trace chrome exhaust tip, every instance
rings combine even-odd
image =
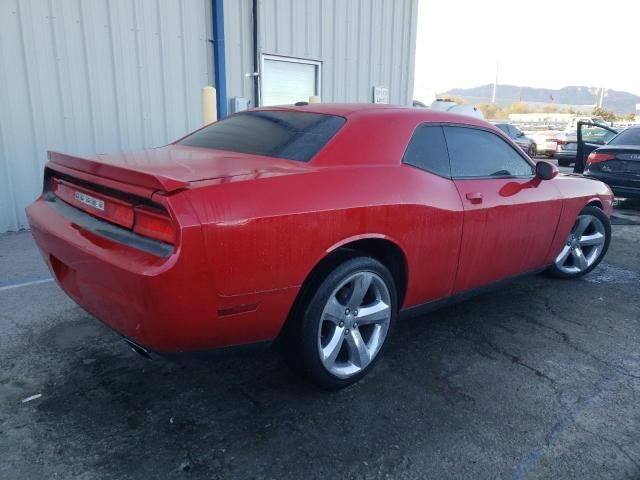
[[[130,340],[126,339],[126,343],[128,344],[132,351],[136,352],[137,353],[143,357],[149,360],[153,359],[152,358],[148,350]]]

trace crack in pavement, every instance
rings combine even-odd
[[[621,445],[617,442],[596,432],[594,432],[587,428],[582,425],[576,424],[576,428],[577,428],[593,436],[599,440],[603,442],[607,443],[611,445],[615,448],[625,457],[632,462],[635,467],[640,471],[640,460],[636,459]]]
[[[563,434],[570,425],[574,424],[578,415],[600,398],[603,393],[610,389],[613,384],[620,380],[614,376],[607,378],[598,384],[596,390],[592,395],[577,401],[570,407],[568,411],[554,426],[546,436],[544,444],[535,449],[519,464],[514,469],[512,476],[512,480],[523,480],[531,470],[538,465],[549,449],[553,448],[561,434]]]
[[[536,376],[545,379],[555,386],[556,380],[540,370],[526,363],[518,356],[506,351],[490,340],[483,334],[479,334],[475,337],[463,336],[463,338],[479,347],[487,346],[492,350],[511,361],[511,363],[516,364],[533,372]]]
[[[441,393],[449,405],[453,405],[456,398],[469,402],[475,407],[476,405],[476,398],[464,391],[464,389],[451,383],[450,377],[458,372],[455,370],[446,375],[430,375],[436,384],[440,386],[439,392]]]
[[[582,354],[592,359],[617,371],[621,374],[640,381],[640,375],[632,372],[623,366],[612,363],[611,362],[600,357],[592,352],[581,347],[572,342],[568,334],[554,327],[534,319],[527,314],[521,314],[522,318],[528,323],[550,330],[557,334],[562,340],[561,342],[577,352]],[[557,318],[562,319],[549,310]],[[576,322],[575,323],[584,327],[585,326]]]

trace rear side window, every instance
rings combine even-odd
[[[336,133],[346,123],[343,117],[313,113],[282,111],[253,111],[234,115],[213,124],[181,140],[178,144],[182,145],[267,156],[305,162],[310,161],[318,152]]]
[[[444,130],[451,162],[451,171],[454,178],[502,177],[519,176],[529,176],[533,174],[533,168],[515,149],[499,136],[493,133],[478,129],[462,127],[446,126]]]
[[[422,125],[416,129],[408,145],[403,161],[405,163],[438,175],[445,177],[450,178],[451,174],[448,151],[443,131],[441,126],[436,126]]]

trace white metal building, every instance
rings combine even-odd
[[[214,84],[218,92],[218,116],[256,105],[291,103],[316,95],[324,102],[369,102],[376,101],[410,105],[413,88],[417,0],[1,0],[0,5],[0,232],[27,228],[24,207],[39,194],[47,149],[79,154],[151,147],[165,144],[202,125],[201,87]]]

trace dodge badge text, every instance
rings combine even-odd
[[[86,204],[100,210],[104,211],[104,203],[103,201],[90,196],[85,194],[81,192],[75,191],[75,199],[82,203]]]

